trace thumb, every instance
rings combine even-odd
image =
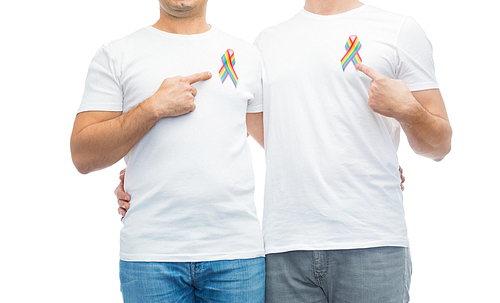
[[[367,76],[373,80],[380,80],[385,78],[385,76],[384,76],[373,69],[365,65],[360,63],[361,64],[356,65],[357,70],[361,71],[362,72]]]
[[[200,81],[204,81],[210,79],[212,76],[213,75],[209,72],[204,72],[200,73],[194,74],[186,77],[185,76],[183,80],[188,82],[189,84],[193,84],[198,82]]]

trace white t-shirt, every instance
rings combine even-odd
[[[125,191],[131,195],[130,208],[123,221],[124,225],[121,232],[121,259],[128,261],[186,262],[253,258],[264,255],[262,235],[253,200],[254,184],[250,150],[246,138],[246,113],[262,112],[262,60],[255,46],[226,34],[213,27],[206,33],[195,35],[177,35],[161,31],[153,27],[146,27],[126,37],[103,46],[97,53],[90,66],[83,99],[79,111],[121,111],[126,112],[155,93],[165,78],[176,76],[187,76],[195,73],[209,71],[214,75],[211,79],[192,85],[199,91],[195,98],[196,110],[183,116],[161,119],[133,148],[126,157],[127,169],[125,180]],[[236,86],[229,75],[223,83],[219,73],[223,63],[221,58],[228,49],[233,50],[235,61],[233,65],[238,81]]]
[[[361,45],[358,53],[363,63],[388,77],[403,80],[412,91],[437,88],[433,67],[432,48],[423,31],[413,19],[365,5],[346,13],[327,16],[315,15],[303,9],[290,20],[265,30],[260,34],[255,43],[261,52],[264,63],[264,107],[265,141],[267,165],[263,225],[266,254],[297,250],[351,249],[384,246],[409,246],[408,242],[398,168],[397,148],[399,143],[400,125],[396,120],[382,116],[372,111],[367,102],[371,79],[356,70],[351,61],[343,71],[341,60],[347,52],[346,45],[349,39],[354,40],[356,35]]]

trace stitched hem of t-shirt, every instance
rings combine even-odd
[[[186,254],[178,255],[156,255],[128,254],[120,253],[120,258],[122,261],[141,262],[199,262],[214,261],[229,260],[246,259],[250,259],[260,257],[265,257],[264,251],[260,250],[259,251],[236,253],[221,254],[191,255]]]
[[[311,244],[300,244],[285,246],[276,246],[266,247],[266,254],[282,253],[292,251],[301,251],[324,250],[329,250],[352,249],[359,249],[379,247],[390,246],[405,247],[409,247],[409,241],[400,239],[401,240],[383,241],[379,241],[359,243],[351,243],[331,244],[333,243],[319,245]]]
[[[122,107],[118,108],[115,104],[110,104],[101,103],[97,104],[86,104],[82,106],[78,109],[78,113],[90,111],[113,111],[122,112]]]
[[[426,83],[419,83],[415,85],[407,85],[410,91],[414,92],[415,91],[420,91],[434,89],[439,89],[439,87],[437,83],[433,82],[428,82]]]
[[[250,113],[259,113],[263,112],[263,109],[262,108],[258,109],[260,108],[250,109],[250,108],[245,112]]]

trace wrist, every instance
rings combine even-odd
[[[157,99],[155,95],[154,95],[139,104],[138,107],[143,113],[151,119],[157,121],[165,116],[167,116],[161,111],[161,107],[156,104],[158,104]]]

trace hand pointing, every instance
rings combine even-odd
[[[368,104],[373,111],[385,116],[394,118],[402,123],[405,116],[412,107],[418,102],[414,97],[410,90],[402,80],[392,79],[388,78],[369,67],[363,64],[359,64],[355,67],[367,76],[372,79],[370,86],[369,93]]]
[[[183,115],[195,110],[196,106],[194,103],[194,99],[197,94],[197,90],[191,85],[198,82],[210,79],[213,75],[209,72],[203,72],[184,77],[179,76],[165,79],[156,93],[148,99],[154,110],[160,118],[167,117],[171,117]]]

